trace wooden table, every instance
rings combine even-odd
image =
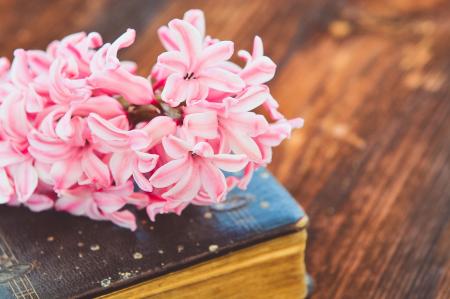
[[[450,2],[445,0],[381,0],[361,1],[309,0],[295,1],[178,1],[174,2],[136,1],[2,1],[0,5],[0,55],[11,56],[14,48],[44,48],[49,41],[75,31],[99,31],[108,42],[130,27],[138,30],[137,43],[124,55],[146,67],[141,72],[148,72],[162,48],[157,40],[156,28],[190,8],[202,8],[207,13],[207,31],[218,38],[234,40],[238,48],[249,48],[254,34],[262,35],[268,53],[279,65],[276,79],[270,84],[273,94],[282,104],[282,111],[290,117],[303,116],[307,125],[275,151],[274,163],[269,167],[305,208],[311,219],[310,236],[307,261],[309,269],[317,284],[314,298],[450,298],[450,70]]]

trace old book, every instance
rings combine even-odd
[[[32,213],[24,208],[0,207],[0,298],[77,298],[82,297],[147,298],[301,298],[306,296],[306,282],[304,260],[307,218],[295,201],[265,169],[256,172],[247,191],[233,191],[226,202],[212,207],[189,207],[182,216],[170,215],[159,215],[155,223],[149,222],[144,215],[140,215],[139,228],[135,233],[106,222],[95,222],[83,217],[76,217],[61,213],[52,212]]]

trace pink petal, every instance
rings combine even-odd
[[[151,221],[155,221],[155,218],[157,214],[163,214],[165,211],[166,201],[163,201],[158,198],[158,200],[152,200],[152,197],[156,197],[154,196],[150,196],[150,201],[149,205],[146,208],[146,212]]]
[[[212,146],[209,143],[205,142],[198,142],[194,147],[192,150],[193,153],[201,157],[203,157],[208,158],[213,157],[214,153]]]
[[[175,213],[179,216],[180,216],[183,210],[188,206],[189,202],[185,201],[187,202],[178,201],[178,200],[176,201],[169,201],[165,208],[167,213],[168,212]]]
[[[72,157],[78,149],[67,144],[61,140],[43,135],[41,132],[33,131],[29,134],[28,139],[30,146],[28,149],[29,152],[33,157],[41,162],[48,163],[52,163]]]
[[[25,107],[25,102],[23,101],[18,93],[13,94],[4,100],[2,104],[1,111],[2,128],[7,135],[14,138],[25,138],[29,131],[30,125],[26,114]]]
[[[15,190],[17,197],[20,202],[25,202],[31,197],[37,186],[38,182],[38,178],[37,173],[32,164],[32,160],[29,159],[25,161],[11,166],[10,165],[10,169],[15,186]]]
[[[183,176],[176,184],[163,194],[163,198],[171,198],[177,201],[191,201],[198,193],[201,186],[201,181],[198,168],[194,163],[190,163],[190,165],[186,171]]]
[[[158,58],[158,64],[162,67],[171,72],[182,73],[186,73],[188,69],[188,62],[186,58],[183,54],[182,52],[176,51],[168,51],[170,52],[165,52],[159,55]]]
[[[111,186],[108,187],[103,189],[101,192],[106,193],[113,193],[125,198],[126,197],[133,193],[134,189],[134,186],[132,182],[131,181],[127,181],[127,182],[121,185],[117,185]]]
[[[106,66],[110,68],[114,69],[118,68],[121,64],[118,58],[117,59],[118,50],[124,48],[131,46],[134,42],[136,35],[136,31],[132,29],[127,29],[127,31],[114,41],[108,49],[106,56]]]
[[[75,105],[73,113],[76,115],[87,116],[91,113],[95,113],[104,118],[108,119],[122,115],[125,113],[123,108],[121,104],[115,98],[104,95],[99,95],[101,96],[91,97],[85,102]]]
[[[202,37],[205,35],[205,20],[203,11],[198,9],[192,9],[187,11],[184,15],[183,20],[184,20],[193,25],[198,31]]]
[[[243,89],[245,85],[244,81],[237,75],[225,70],[218,68],[211,68],[202,70],[199,75],[201,82],[211,88],[222,91],[229,92],[237,92]]]
[[[184,140],[180,138],[179,138],[172,135],[165,137],[162,141],[162,143],[167,155],[174,159],[178,159],[184,157],[188,155],[188,153],[191,149],[190,145]]]
[[[33,194],[28,200],[25,204],[31,211],[35,212],[39,212],[53,208],[54,202],[50,197],[40,194]]]
[[[265,133],[258,136],[258,141],[272,147],[277,146],[285,139],[290,137],[293,128],[297,128],[303,124],[303,120],[299,118],[300,119],[295,119],[291,121],[281,120],[276,123],[271,124],[269,128]]]
[[[98,49],[92,57],[89,63],[89,68],[92,74],[93,73],[100,73],[105,69],[107,69],[105,65],[106,63],[106,56],[108,49],[111,45],[108,43],[103,45],[100,49]]]
[[[142,173],[147,173],[154,169],[158,161],[159,156],[154,154],[151,154],[143,152],[135,152],[135,153],[137,157],[137,169]]]
[[[218,66],[223,69],[233,73],[238,74],[242,69],[240,66],[235,63],[231,61],[222,61]]]
[[[125,150],[129,144],[133,149],[140,149],[145,147],[149,144],[150,140],[145,132],[139,130],[127,131],[120,129],[114,126],[111,122],[106,120],[102,118],[98,115],[94,113],[89,115],[87,122],[89,127],[93,134],[110,145],[112,141],[116,145],[118,150]]]
[[[74,132],[71,121],[72,115],[72,110],[68,110],[64,115],[57,123],[56,128],[55,126],[55,131],[59,138],[66,141],[71,137]]]
[[[143,131],[134,129],[136,130],[127,131],[129,132],[127,133],[129,137],[130,148],[134,150],[140,150],[145,148],[150,144],[151,140],[147,134]]]
[[[61,58],[59,58],[52,62],[49,74],[49,90],[51,98],[54,102],[67,105],[73,102],[81,102],[86,100],[90,97],[91,93],[91,88],[86,83],[86,79],[72,79],[66,78],[67,74],[70,70],[71,65],[66,61]],[[77,70],[73,72],[76,73]]]
[[[55,209],[61,211],[65,211],[75,215],[84,215],[91,205],[92,201],[92,191],[90,187],[84,186],[69,190],[65,190],[60,193],[60,196],[55,203]]]
[[[28,60],[28,63],[31,71],[36,74],[40,74],[48,72],[49,69],[52,61],[50,56],[45,51],[37,50],[27,50],[26,52]]]
[[[109,170],[107,165],[101,160],[97,156],[91,149],[86,149],[88,150],[84,150],[83,157],[82,155],[81,162],[82,168],[87,177],[94,182],[99,184],[102,186],[107,186],[111,185],[111,180]]]
[[[112,213],[117,211],[122,208],[126,204],[126,200],[122,197],[119,195],[112,192],[94,192],[93,197],[98,206],[99,209],[106,213]]]
[[[170,29],[166,26],[163,26],[159,28],[157,32],[160,40],[163,45],[164,48],[169,51],[175,50],[179,50],[177,43]]]
[[[36,160],[34,166],[37,172],[40,183],[41,182],[48,185],[52,185],[53,187],[54,181],[50,173],[51,171],[52,164],[44,163],[37,161]]]
[[[41,96],[36,93],[35,89],[31,88],[28,88],[25,97],[25,107],[27,112],[32,113],[37,113],[42,111],[44,107],[46,100]]]
[[[233,176],[227,176],[226,179],[227,186],[228,190],[231,190],[235,188],[235,186],[236,188],[239,182],[239,179]]]
[[[187,157],[182,159],[172,160],[158,168],[152,176],[151,175],[150,181],[153,186],[159,188],[163,188],[168,186],[178,181],[184,174],[186,170],[189,165],[189,161]]]
[[[77,183],[82,174],[82,170],[80,161],[76,159],[66,159],[68,160],[63,160],[53,163],[51,167],[50,174],[53,179],[54,183],[54,187],[56,190],[61,189],[66,189],[72,186]]]
[[[200,165],[200,175],[203,188],[211,199],[215,202],[218,202],[222,200],[227,190],[227,186],[225,178],[222,172],[216,167],[211,163],[207,161],[203,161]]]
[[[23,155],[12,147],[11,146],[9,142],[5,141],[0,141],[0,158],[1,156],[0,163],[0,168],[3,169],[3,167],[14,164],[18,163],[24,160],[25,158]]]
[[[181,74],[175,73],[170,75],[167,79],[166,83],[162,92],[161,95],[162,100],[168,104],[172,107],[176,107],[177,106],[186,99],[186,91],[188,83],[184,80]]]
[[[138,70],[138,64],[133,61],[121,61],[120,63],[123,68],[127,71],[133,74],[136,74]]]
[[[11,183],[8,177],[4,168],[0,168],[0,204],[3,204],[8,202],[10,198],[14,193],[14,189],[12,188]]]
[[[90,85],[95,88],[104,90],[114,94],[120,94],[130,103],[140,105],[150,104],[154,96],[150,81],[143,77],[136,75],[134,75],[122,67],[113,70],[109,69],[93,72],[87,80]]]
[[[100,221],[101,220],[111,220],[107,217],[112,214],[107,214],[100,210],[93,200],[92,200],[90,204],[87,206],[87,210],[85,212],[85,216],[86,216],[94,220]]]
[[[78,116],[74,116],[70,121],[73,132],[73,134],[68,138],[70,138],[68,141],[71,146],[76,147],[84,147],[86,144],[86,130],[87,126],[85,118],[82,118]]]
[[[148,134],[147,135],[151,137],[151,142],[148,146],[148,148],[152,148],[155,144],[160,143],[163,138],[164,137],[175,133],[177,127],[175,122],[172,118],[165,116],[158,116],[154,118],[143,127],[140,129]]]
[[[221,169],[225,171],[232,172],[236,172],[241,170],[245,167],[248,162],[248,158],[244,155],[230,154],[216,154],[218,155],[214,155],[214,157],[210,158],[210,159],[214,165]]]
[[[107,218],[115,224],[122,227],[130,229],[131,231],[135,231],[137,229],[136,220],[134,214],[129,211],[125,210],[121,211],[110,214],[107,215]]]
[[[302,128],[304,125],[304,119],[302,118],[295,118],[293,119],[289,119],[288,121],[291,127],[294,128]]]
[[[68,108],[61,105],[53,105],[48,107],[38,114],[36,116],[34,127],[41,133],[51,138],[55,138],[59,139],[55,131],[55,125],[58,119],[60,118],[67,112]]]
[[[248,51],[244,50],[239,50],[237,54],[238,56],[246,62],[247,62],[251,61],[252,57],[250,53]]]
[[[14,51],[14,58],[13,62],[11,66],[10,74],[12,82],[16,85],[20,86],[25,87],[29,84],[32,79],[32,75],[30,71],[28,66],[27,55],[26,51],[22,49],[18,49]]]
[[[264,103],[267,99],[269,95],[268,87],[261,85],[257,86],[252,86],[248,88],[240,95],[236,99],[236,100],[230,109],[230,112],[245,112],[250,111],[258,107]]]
[[[134,161],[135,160],[133,152],[129,151],[125,152],[119,153],[114,153],[111,158],[109,162],[109,167],[115,183],[118,185],[122,185],[126,183],[132,174]]]
[[[153,190],[153,186],[150,182],[148,178],[144,176],[141,172],[134,170],[133,171],[133,178],[139,188],[143,191],[150,192]]]
[[[250,182],[254,172],[255,168],[255,164],[250,162],[251,163],[248,163],[244,170],[244,174],[239,183],[238,182],[238,187],[243,190],[247,189],[247,187]]]
[[[202,37],[199,31],[193,26],[187,22],[177,19],[173,19],[169,24],[169,28],[174,32],[176,40],[181,52],[185,52],[189,60],[192,67],[200,53],[202,46]]]
[[[188,80],[186,83],[186,101],[188,106],[194,105],[198,103],[203,101],[208,95],[208,87],[200,82],[199,80]]]
[[[135,206],[138,208],[143,208],[147,206],[149,204],[150,200],[148,195],[144,193],[140,192],[135,192],[128,196],[127,197],[127,203]]]
[[[215,139],[218,135],[218,125],[216,113],[212,111],[208,112],[200,113],[195,113],[189,114],[185,116],[183,122],[183,126],[191,133],[195,136],[210,139]]]
[[[276,69],[276,64],[269,58],[265,56],[257,58],[253,60],[244,68],[240,74],[240,76],[247,84],[252,85],[263,84],[269,81],[274,77]]]
[[[254,58],[259,57],[264,55],[263,47],[263,43],[261,38],[259,36],[255,36],[254,40],[253,47],[252,55]]]
[[[250,137],[242,133],[243,132],[228,130],[227,128],[226,133],[226,137],[229,144],[234,153],[239,154],[243,154],[247,155],[250,160],[255,161],[260,161],[262,157],[261,153],[258,146],[254,140]]]
[[[202,53],[201,58],[198,62],[197,68],[207,68],[218,64],[231,58],[233,54],[234,50],[234,46],[233,42],[229,41],[220,41],[205,48]]]
[[[269,129],[269,125],[267,121],[263,115],[257,114],[253,112],[244,112],[242,113],[234,113],[230,115],[227,122],[227,126],[231,129],[242,132],[242,133],[252,137],[257,136],[264,133]]]
[[[267,112],[268,111],[271,118],[271,119],[275,120],[279,120],[284,119],[284,116],[278,111],[279,105],[277,101],[271,96],[269,96],[267,100],[263,105],[263,106]]]
[[[130,124],[129,126],[129,121],[126,115],[127,114],[123,114],[107,120],[109,123],[115,127],[120,130],[127,131],[125,132],[126,134],[129,130]]]
[[[98,48],[98,47],[102,46],[103,42],[101,35],[97,32],[90,32],[87,37],[86,39],[88,42],[88,46],[92,48]]]
[[[261,161],[262,160],[260,164],[262,164],[262,165],[270,163],[272,160],[272,149],[270,146],[266,146],[260,145],[260,150],[262,157]]]
[[[4,75],[5,73],[9,71],[10,66],[10,62],[9,62],[8,58],[4,57],[0,57],[0,76]]]

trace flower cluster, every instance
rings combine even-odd
[[[209,205],[224,200],[227,191],[234,187],[245,188],[255,168],[265,165],[271,161],[272,148],[289,136],[292,129],[302,125],[302,119],[287,120],[277,111],[278,105],[265,84],[274,76],[276,64],[264,54],[261,38],[255,37],[252,53],[240,50],[237,55],[245,61],[243,67],[229,61],[235,49],[232,41],[222,41],[206,36],[203,12],[191,9],[180,19],[173,20],[157,31],[166,52],[160,54],[148,79],[136,74],[137,66],[131,62],[118,60],[118,50],[131,46],[135,38],[135,31],[130,29],[112,43],[104,43],[98,33],[77,33],[51,43],[45,51],[17,49],[11,64],[6,58],[0,58],[0,204],[23,205],[36,212],[52,208],[76,215],[84,215],[96,220],[108,220],[132,230],[136,229],[135,216],[127,207],[145,208],[152,221],[156,214],[174,212],[179,214],[188,204]],[[264,116],[253,111],[259,107],[265,109],[270,117],[271,124]],[[225,177],[224,171],[232,174]]]

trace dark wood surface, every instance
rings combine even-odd
[[[295,1],[175,1],[171,2],[141,1],[4,1],[0,2],[0,55],[10,56],[14,48],[42,48],[50,41],[72,32],[84,30],[98,30],[109,41],[129,27],[138,29],[137,43],[123,55],[137,61],[144,67],[141,72],[146,73],[162,49],[157,39],[156,28],[190,8],[203,8],[207,15],[207,31],[218,38],[235,40],[237,48],[249,48],[255,34],[262,36],[268,53],[279,66],[276,79],[270,84],[273,94],[282,104],[282,111],[291,117],[304,116],[307,125],[276,150],[271,170],[305,208],[311,219],[307,265],[317,284],[313,298],[450,298],[450,20],[450,2],[446,0],[379,0],[361,1],[309,0]]]

